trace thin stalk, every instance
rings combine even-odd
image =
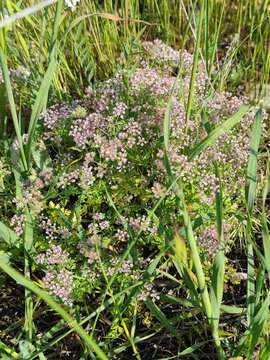
[[[195,85],[196,75],[198,67],[199,53],[201,37],[202,31],[203,23],[205,0],[202,0],[201,4],[201,8],[200,12],[198,25],[196,38],[195,49],[194,53],[192,70],[189,88],[188,100],[187,104],[186,115],[185,134],[187,134],[191,113],[193,100]]]
[[[9,355],[12,356],[12,359],[20,359],[20,354],[18,353],[13,349],[8,346],[0,340],[0,349],[1,353],[3,351]]]
[[[58,0],[57,3],[56,11],[53,24],[53,32],[51,42],[51,53],[57,39],[57,37],[59,29],[61,17],[61,15],[63,8],[63,0]]]
[[[247,218],[246,232],[247,250],[247,260],[248,264],[247,269],[248,278],[247,283],[247,322],[249,326],[254,316],[255,298],[255,265],[254,260],[253,241],[252,218],[255,200],[257,183],[257,159],[262,129],[262,110],[258,110],[255,116],[252,128],[251,137],[251,141],[250,152],[247,171],[246,180],[245,198],[246,202]]]
[[[217,351],[218,359],[223,360],[224,358],[224,353],[221,344],[219,336],[218,331],[214,325],[212,307],[209,294],[207,287],[202,265],[200,258],[198,246],[193,233],[192,224],[189,216],[184,194],[182,186],[181,179],[179,179],[178,183],[174,185],[174,190],[178,204],[180,208],[184,222],[184,226],[186,231],[186,236],[191,252],[192,259],[194,266],[195,271],[198,282],[198,292],[201,297],[203,310],[207,318],[212,335],[215,345]],[[165,153],[164,160],[166,169],[169,176],[171,182],[173,181],[174,177],[171,170],[167,154]]]
[[[7,96],[9,103],[14,127],[16,135],[20,150],[20,153],[24,169],[25,170],[27,171],[28,169],[25,152],[24,149],[23,141],[21,133],[20,123],[17,114],[16,107],[13,95],[9,73],[7,64],[6,57],[2,49],[0,47],[0,57],[3,74],[3,76],[5,84]]]
[[[42,299],[63,318],[69,326],[73,328],[87,345],[91,349],[95,352],[98,358],[102,360],[108,360],[107,356],[104,353],[100,348],[91,338],[77,321],[73,319],[69,313],[55,301],[53,299],[48,293],[41,289],[31,281],[27,279],[13,268],[9,265],[2,261],[0,261],[0,268],[7,274],[12,278],[19,284],[26,287],[37,295]]]
[[[205,58],[207,71],[209,74],[209,0],[205,0]]]
[[[26,279],[31,280],[31,263],[29,258],[29,254],[32,248],[33,244],[33,230],[32,221],[30,213],[28,209],[26,209],[25,214],[26,218],[25,222],[24,239],[24,274]],[[31,290],[30,292],[28,288],[25,288],[25,327],[26,339],[30,342],[32,342],[33,336],[33,302]]]

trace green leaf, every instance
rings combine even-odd
[[[267,214],[266,203],[267,197],[270,192],[270,161],[269,159],[267,169],[266,180],[264,189],[263,194],[263,199],[262,220],[262,228],[263,242],[264,252],[265,262],[265,266],[268,272],[268,276],[270,280],[270,236],[268,227],[267,222]]]
[[[19,245],[20,239],[15,232],[2,222],[0,220],[0,239],[5,241],[9,246],[13,246],[18,247]]]
[[[247,215],[246,237],[247,243],[247,255],[248,259],[247,272],[248,277],[247,284],[247,317],[248,325],[250,324],[253,316],[254,316],[255,298],[255,269],[253,248],[252,231],[252,216],[255,199],[256,195],[257,177],[257,158],[261,135],[262,129],[262,111],[261,109],[257,111],[254,119],[251,134],[251,138],[250,153],[248,163],[246,179],[245,196]]]
[[[50,58],[50,62],[42,81],[34,104],[33,106],[28,129],[28,139],[26,148],[26,152],[28,164],[30,163],[31,148],[36,127],[37,122],[40,114],[46,104],[49,90],[55,70],[57,66],[57,62],[55,57],[56,55],[56,46],[54,46]]]
[[[148,300],[144,302],[147,307],[151,312],[159,321],[167,330],[179,340],[180,340],[180,336],[179,335],[175,329],[172,324],[166,316],[158,306],[151,300]]]
[[[28,169],[23,143],[19,121],[18,119],[16,107],[13,94],[11,83],[9,75],[9,72],[7,64],[6,57],[2,49],[0,47],[0,60],[2,68],[3,76],[5,84],[6,90],[7,95],[9,103],[14,127],[17,139],[19,144],[22,162],[25,169],[26,170]]]
[[[244,105],[240,107],[240,108],[233,116],[226,120],[209,133],[207,137],[194,147],[191,152],[189,157],[189,161],[193,159],[203,151],[210,146],[214,144],[217,139],[228,131],[241,121],[242,117],[249,111],[252,109],[248,106]]]
[[[3,84],[0,84],[0,137],[2,140],[5,133],[6,119],[6,93],[5,84],[1,83]]]
[[[216,176],[219,180],[219,188],[216,194],[216,215],[217,231],[219,243],[219,247],[217,255],[215,256],[212,273],[212,279],[210,297],[211,301],[212,313],[212,331],[216,339],[220,342],[219,337],[219,322],[221,309],[221,305],[223,296],[224,276],[225,270],[225,246],[223,230],[223,203],[222,188],[222,184],[217,163],[215,163],[215,170]],[[224,358],[224,354],[220,346],[218,350],[220,353],[220,358]]]
[[[10,257],[9,254],[5,253],[4,251],[0,251],[0,261],[4,263],[8,264],[9,262]]]
[[[104,353],[91,337],[87,334],[83,328],[78,324],[76,320],[74,320],[68,312],[61,306],[45,291],[41,289],[30,280],[27,279],[8,264],[0,262],[0,268],[18,283],[33,292],[37,295],[42,299],[63,318],[78,334],[85,342],[96,354],[99,359],[104,360],[108,360],[107,356]]]
[[[204,341],[196,343],[189,347],[179,353],[179,356],[184,356],[189,355],[203,346],[210,342],[211,341]]]
[[[167,105],[164,118],[163,130],[164,134],[164,146],[167,152],[168,152],[169,148],[170,130],[170,118],[172,107],[172,97],[170,97],[170,98]]]
[[[260,141],[262,130],[262,111],[261,109],[257,111],[254,119],[252,129],[251,136],[250,153],[248,163],[246,179],[246,191],[245,193],[247,205],[247,209],[250,215],[251,215],[254,205],[256,192],[257,178],[257,160],[258,152]]]
[[[250,325],[242,338],[240,342],[240,346],[238,350],[239,354],[240,353],[244,350],[247,357],[247,359],[251,359],[255,348],[258,343],[258,340],[261,334],[263,327],[264,322],[269,318],[270,295],[270,294],[269,290],[266,298],[267,299],[265,299],[256,315],[252,318]]]

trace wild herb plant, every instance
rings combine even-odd
[[[263,140],[269,136],[268,116],[262,105],[252,104],[246,96],[223,91],[229,85],[234,91],[239,82],[230,72],[244,46],[258,36],[262,40],[254,49],[250,47],[246,55],[238,65],[244,67],[248,58],[253,60],[248,72],[250,82],[254,81],[255,62],[266,55],[263,36],[268,30],[267,18],[268,2],[257,7],[253,1],[238,5],[235,24],[238,34],[221,64],[216,62],[218,42],[223,33],[222,22],[228,18],[226,2],[221,1],[221,6],[206,0],[201,3],[174,2],[171,9],[165,0],[159,3],[148,1],[141,5],[137,1],[105,2],[102,9],[99,2],[85,0],[77,7],[77,1],[60,1],[53,8],[46,4],[46,14],[39,14],[29,7],[32,16],[14,15],[1,31],[1,59],[3,83],[1,87],[1,125],[0,190],[4,196],[0,203],[2,217],[0,223],[2,284],[5,292],[10,283],[5,273],[26,289],[21,304],[24,308],[24,320],[4,328],[0,350],[3,358],[44,359],[48,356],[70,358],[125,358],[132,355],[138,359],[157,358],[157,353],[174,358],[188,356],[226,358],[232,356],[245,356],[250,360],[256,352],[258,359],[268,359],[270,352],[268,342],[269,303],[270,299],[267,278],[269,255],[267,213],[267,197],[269,190],[269,166],[265,172],[268,155]],[[186,46],[190,35],[195,44],[194,54],[182,49],[177,51],[160,40],[145,41],[147,25],[151,36],[161,34],[169,42],[175,38],[175,25],[184,30],[182,41]],[[259,95],[264,93],[269,67],[269,55],[260,67]],[[6,0],[2,7],[11,15],[22,6]],[[44,56],[42,61],[31,58],[27,42],[33,40],[34,51]],[[49,309],[53,310],[46,327],[42,321]],[[151,24],[156,9],[159,26]],[[251,33],[246,37],[243,16]],[[61,353],[59,342],[68,348]],[[81,95],[63,94],[71,90]],[[83,87],[94,76],[99,78]],[[68,339],[75,339],[72,350]],[[12,23],[18,16],[22,22]],[[80,339],[71,336],[75,331]],[[20,57],[25,61],[21,68]]]

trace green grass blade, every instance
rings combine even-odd
[[[204,310],[207,317],[210,322],[211,316],[211,307],[209,295],[206,284],[202,265],[199,254],[199,251],[193,232],[191,220],[189,216],[181,183],[181,179],[177,182],[172,172],[169,160],[167,153],[168,151],[169,137],[170,135],[168,130],[164,132],[164,148],[165,150],[164,163],[170,184],[174,184],[173,189],[175,193],[177,202],[183,215],[184,225],[185,227],[187,240],[190,247],[195,270],[198,281],[198,284],[203,303]],[[166,112],[164,119],[164,129],[169,129],[169,112]],[[168,103],[168,107],[170,106]]]
[[[36,127],[39,116],[43,109],[47,101],[48,94],[51,83],[57,64],[55,56],[56,52],[56,47],[54,46],[52,53],[50,57],[50,62],[46,72],[44,76],[40,87],[32,110],[28,131],[28,139],[26,149],[27,160],[29,166],[31,153],[31,148]]]
[[[233,116],[226,120],[209,133],[207,137],[194,147],[191,151],[189,158],[191,160],[193,159],[203,151],[210,146],[214,144],[217,139],[232,128],[238,123],[240,122],[242,118],[251,108],[246,105],[244,105],[240,107],[240,108]]]
[[[255,116],[253,123],[251,135],[250,153],[248,163],[246,181],[246,188],[245,195],[247,206],[248,214],[252,215],[256,195],[257,177],[257,158],[260,141],[261,137],[262,129],[262,110],[258,110]]]
[[[7,114],[6,113],[6,91],[5,86],[4,84],[0,84],[0,140],[3,140],[5,135],[6,125]]]
[[[264,189],[263,194],[263,198],[262,219],[262,228],[263,242],[264,252],[265,262],[265,266],[267,270],[269,279],[270,279],[270,236],[268,227],[267,222],[267,216],[266,203],[267,197],[270,192],[270,160],[268,160],[267,169],[266,180]]]
[[[252,318],[250,325],[245,333],[245,336],[243,336],[240,342],[240,345],[238,349],[238,353],[245,352],[246,358],[251,360],[254,353],[255,348],[258,343],[258,340],[261,334],[263,327],[264,322],[269,318],[270,295],[270,292],[268,292],[266,299],[265,299],[256,315]]]
[[[37,4],[24,9],[20,11],[19,11],[13,15],[6,18],[2,20],[0,20],[0,29],[10,25],[16,21],[20,20],[21,19],[29,17],[29,15],[33,14],[41,10],[46,7],[51,5],[55,3],[58,0],[45,0]]]
[[[47,349],[49,349],[67,336],[75,331],[74,327],[70,329],[62,335],[55,339],[51,343],[47,342],[57,333],[65,328],[65,321],[62,319],[48,331],[44,335],[41,339],[36,342],[40,349],[31,356],[32,357],[28,360],[32,360],[36,358],[42,350],[44,351]],[[138,281],[138,282],[120,292],[116,294],[108,300],[107,300],[101,305],[93,312],[82,320],[78,325],[83,325],[93,318],[99,313],[105,310],[118,299],[125,294],[129,294],[134,288],[140,287],[143,283],[143,281]]]
[[[145,304],[147,307],[151,312],[166,329],[174,336],[179,340],[180,340],[180,336],[179,335],[175,329],[172,324],[166,316],[161,310],[152,300],[148,299],[149,300],[145,301]]]
[[[30,213],[27,208],[25,212],[25,217],[24,238],[24,275],[26,279],[30,280],[31,276],[31,267],[30,262],[29,255],[32,249],[33,241],[33,229],[32,218]],[[25,288],[25,329],[26,337],[27,341],[32,342],[34,325],[33,320],[33,302],[31,290],[30,292],[28,288]]]
[[[20,126],[17,114],[16,107],[13,94],[8,68],[7,64],[6,57],[2,49],[0,47],[0,58],[5,85],[11,113],[14,127],[16,135],[20,150],[21,157],[23,164],[25,170],[29,169],[28,168],[24,149]]]
[[[198,281],[199,290],[202,298],[204,310],[209,322],[211,318],[211,307],[209,295],[206,285],[205,278],[203,271],[202,265],[199,254],[199,250],[193,233],[191,221],[188,212],[183,191],[180,180],[179,179],[180,186],[176,182],[173,188],[175,193],[178,204],[183,214],[184,225],[186,230],[186,235],[189,246],[190,247],[195,270]],[[164,141],[165,153],[164,162],[168,177],[172,184],[174,181],[174,177],[171,169],[169,160],[167,154],[167,150],[165,146],[169,143],[169,139],[165,138],[170,134],[164,132]],[[165,116],[164,121],[164,130],[167,126],[166,122],[169,121]]]
[[[0,340],[0,355],[3,351],[4,352],[9,355],[12,356],[12,359],[20,359],[20,354],[16,352],[16,351],[5,344]]]
[[[180,352],[179,355],[180,356],[186,356],[191,354],[195,351],[199,349],[203,346],[207,344],[209,344],[210,341],[204,341],[196,343]]]
[[[9,265],[4,263],[5,262],[0,262],[0,268],[7,274],[12,278],[19,284],[27,288],[31,291],[37,295],[42,299],[53,309],[72,327],[91,349],[95,352],[99,359],[104,360],[108,360],[107,356],[104,353],[100,348],[94,341],[77,322],[71,316],[66,310],[55,301],[53,299],[47,292],[41,289],[31,281],[27,279],[13,268]]]
[[[19,238],[15,232],[2,222],[0,220],[0,240],[4,240],[9,246],[15,247],[19,247],[20,238]]]
[[[255,277],[255,273],[254,254],[252,240],[252,216],[255,199],[256,195],[257,177],[257,158],[261,135],[262,129],[262,111],[261,109],[257,111],[254,119],[251,134],[251,138],[250,153],[248,163],[246,179],[245,197],[247,213],[247,221],[246,232],[248,264],[247,271],[248,275],[247,286],[247,317],[248,325],[250,324],[253,316],[254,316],[255,296],[255,285],[254,281]]]
[[[190,119],[193,102],[194,93],[196,76],[198,68],[199,53],[203,23],[204,14],[205,10],[205,0],[202,0],[200,3],[201,8],[200,9],[198,24],[196,38],[195,51],[194,49],[193,61],[191,77],[189,85],[189,90],[187,106],[186,113],[186,118],[185,133],[187,134]]]
[[[223,208],[222,187],[222,183],[219,174],[218,166],[219,165],[215,164],[216,170],[216,175],[219,180],[219,189],[216,195],[216,215],[217,229],[219,244],[219,249],[214,261],[212,273],[212,283],[210,295],[211,300],[212,314],[212,331],[214,335],[216,343],[219,344],[218,350],[219,354],[219,358],[224,358],[224,353],[221,347],[219,336],[219,320],[220,316],[222,299],[223,295],[224,278],[225,268],[225,248],[223,229]]]

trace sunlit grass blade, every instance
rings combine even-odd
[[[187,356],[191,354],[202,347],[205,346],[205,345],[210,343],[210,341],[202,341],[197,343],[196,343],[189,347],[183,350],[179,353],[179,356]]]
[[[185,134],[187,134],[191,113],[193,102],[194,93],[196,77],[198,68],[199,55],[199,51],[201,43],[201,38],[203,26],[203,21],[205,9],[205,0],[200,1],[200,10],[196,37],[195,41],[196,41],[194,53],[193,58],[191,77],[189,85],[189,91],[187,105],[186,111],[186,115]]]
[[[6,125],[7,116],[6,111],[6,91],[5,86],[4,84],[0,84],[0,140],[3,140],[5,135]]]
[[[264,323],[269,317],[270,295],[269,290],[267,296],[256,315],[251,319],[250,325],[244,335],[241,339],[239,348],[238,349],[237,354],[245,354],[248,360],[252,359],[254,352],[263,328]]]
[[[175,193],[177,203],[182,213],[186,234],[187,242],[189,245],[197,279],[198,281],[198,291],[202,300],[202,307],[204,312],[207,317],[209,324],[211,324],[212,314],[211,304],[209,294],[206,283],[202,264],[200,258],[198,246],[195,239],[192,228],[191,220],[189,216],[185,199],[184,193],[182,188],[181,179],[176,182],[171,168],[169,159],[168,157],[170,129],[170,114],[167,110],[164,117],[164,148],[165,152],[164,159],[164,163],[170,184],[174,183],[173,189]],[[219,345],[220,344],[216,344],[218,349]]]
[[[231,129],[238,123],[240,122],[243,117],[251,108],[247,105],[244,105],[240,107],[240,108],[233,116],[226,120],[209,133],[208,136],[193,148],[190,153],[189,157],[190,161],[203,151],[210,146],[213,145],[218,138]]]
[[[248,275],[247,286],[247,316],[248,326],[251,322],[252,318],[254,315],[255,293],[255,275],[254,254],[252,241],[253,237],[252,230],[252,217],[256,194],[257,178],[257,163],[258,151],[261,137],[262,127],[262,111],[261,109],[257,111],[254,119],[251,134],[251,138],[250,153],[248,163],[246,179],[245,197],[247,213],[246,239],[247,241],[247,258],[248,267],[247,271]]]
[[[149,299],[144,303],[151,312],[166,329],[175,337],[179,340],[180,340],[180,336],[174,327],[170,322],[169,320],[159,307],[159,306],[152,301],[152,300]]]
[[[44,335],[41,339],[37,341],[38,347],[40,348],[39,351],[34,353],[29,360],[35,359],[38,354],[43,350],[49,349],[70,334],[76,330],[72,327],[62,335],[58,337],[50,342],[48,341],[57,333],[65,328],[65,320],[61,319],[60,321],[44,334]],[[143,281],[139,281],[131,286],[116,294],[108,300],[104,301],[97,309],[87,316],[81,321],[80,320],[79,325],[83,325],[88,322],[92,319],[98,314],[99,314],[103,311],[108,309],[114,302],[125,294],[129,294],[132,290],[142,286]]]
[[[25,262],[24,267],[24,274],[25,278],[30,280],[31,275],[30,254],[33,244],[33,228],[32,217],[30,212],[27,208],[25,211],[24,241],[24,258]],[[34,326],[33,317],[33,305],[32,294],[27,287],[25,290],[25,329],[26,337],[27,341],[31,342],[33,337]]]
[[[4,351],[4,353],[9,355],[12,356],[12,359],[20,359],[20,354],[16,352],[16,351],[5,344],[0,340],[0,356]]]
[[[20,239],[15,232],[2,222],[0,220],[0,240],[2,240],[6,242],[9,246],[18,247],[19,247],[20,243]]]
[[[48,293],[41,289],[31,281],[27,279],[13,268],[9,265],[3,262],[0,262],[0,268],[18,283],[31,291],[37,295],[42,299],[63,318],[78,334],[85,342],[96,354],[99,359],[103,360],[107,360],[108,358],[100,348],[94,341],[85,331],[71,316],[67,311],[54,300]]]
[[[212,330],[217,344],[219,344],[218,350],[220,359],[225,357],[224,353],[220,343],[219,334],[219,320],[220,316],[222,299],[223,295],[224,278],[225,268],[225,246],[223,230],[223,208],[222,185],[221,178],[220,178],[218,166],[219,165],[215,164],[216,171],[216,175],[219,180],[218,190],[216,194],[216,216],[217,230],[219,245],[218,252],[215,257],[212,272],[212,283],[210,295],[212,311]]]
[[[174,184],[173,189],[175,193],[177,202],[183,214],[184,225],[185,227],[187,240],[190,247],[192,256],[201,294],[204,304],[204,308],[208,319],[211,319],[211,308],[209,296],[208,291],[206,287],[205,279],[200,259],[198,247],[193,233],[191,221],[188,212],[183,191],[181,184],[181,178],[177,183],[171,169],[170,162],[168,157],[168,153],[170,130],[169,132],[170,126],[169,124],[170,120],[170,112],[166,111],[164,119],[164,146],[165,150],[164,163],[167,173],[169,181]],[[168,107],[171,106],[169,102]]]
[[[267,168],[266,179],[265,185],[263,193],[263,197],[262,218],[262,228],[263,242],[264,252],[265,262],[265,266],[267,270],[269,279],[270,279],[270,236],[268,227],[267,222],[267,212],[266,203],[267,197],[270,192],[270,160],[268,160]]]
[[[31,148],[36,127],[37,122],[40,114],[43,109],[44,105],[46,105],[47,99],[48,94],[52,79],[57,65],[56,57],[56,46],[53,47],[52,54],[50,57],[50,62],[39,89],[32,111],[29,124],[28,131],[28,139],[26,148],[26,152],[28,165],[30,164]]]
[[[0,20],[0,29],[10,25],[16,21],[20,20],[20,19],[28,17],[28,16],[37,12],[41,10],[45,7],[49,6],[55,3],[58,0],[44,0],[39,3],[35,5],[31,6],[20,11],[19,11],[13,15],[5,18],[6,19]]]
[[[246,183],[246,188],[245,195],[247,206],[248,214],[252,215],[254,205],[256,196],[257,176],[257,163],[258,151],[261,137],[262,129],[262,111],[261,109],[257,111],[254,119],[252,128],[251,137],[250,152],[247,170]]]
[[[12,89],[11,83],[9,75],[9,72],[7,64],[6,57],[2,49],[0,47],[0,58],[5,85],[7,94],[7,97],[9,102],[11,114],[15,131],[20,150],[21,157],[23,164],[25,170],[29,169],[28,168],[24,149],[22,136],[21,134],[21,130],[18,117]]]

